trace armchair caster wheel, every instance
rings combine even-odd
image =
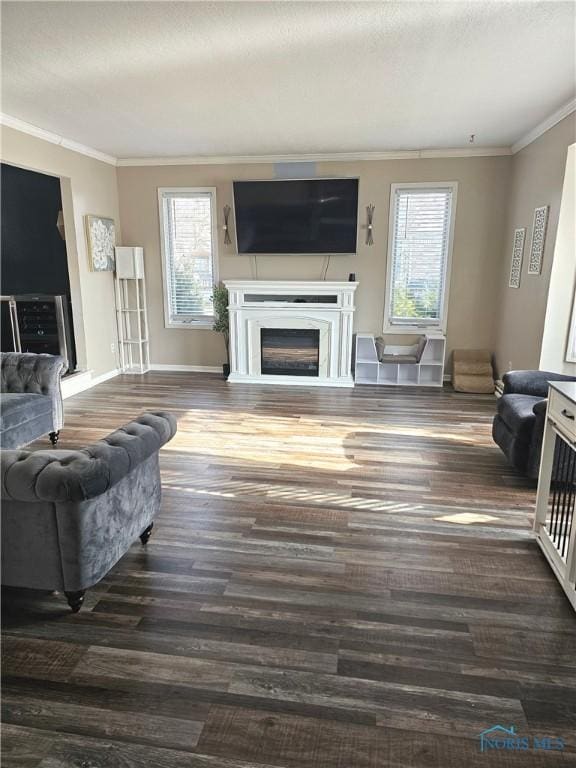
[[[85,590],[81,590],[79,591],[66,591],[65,594],[69,605],[73,613],[77,613],[80,609],[84,601]]]
[[[59,430],[54,432],[49,433],[49,438],[54,448],[57,445],[59,438],[60,431]]]
[[[150,538],[154,524],[152,523],[141,533],[140,538],[142,545],[146,545]]]

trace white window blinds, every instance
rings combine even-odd
[[[195,190],[160,190],[162,222],[166,316],[167,325],[192,324],[196,321],[209,321],[213,315],[214,255],[214,228],[213,224],[214,196],[213,191]]]
[[[387,305],[389,325],[441,326],[442,321],[449,246],[453,191],[451,187],[411,188],[396,187],[394,191],[393,206],[393,223],[389,293]]]

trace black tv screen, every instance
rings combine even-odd
[[[239,254],[352,254],[356,253],[357,233],[358,179],[343,179],[272,180],[264,181],[235,181],[233,185],[237,249]]]

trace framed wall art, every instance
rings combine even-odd
[[[521,273],[523,258],[526,228],[517,228],[514,232],[513,247],[510,270],[509,287],[512,288],[520,288]]]
[[[114,251],[115,245],[115,223],[113,219],[92,215],[86,215],[85,219],[86,231],[90,269],[93,271],[113,271],[115,267]]]
[[[541,271],[547,225],[549,206],[543,206],[535,209],[534,214],[532,237],[528,268],[528,274],[535,275],[540,275]]]

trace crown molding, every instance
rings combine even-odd
[[[286,162],[351,162],[385,160],[396,160],[500,156],[511,155],[511,149],[507,147],[474,147],[439,149],[384,151],[349,152],[298,154],[266,155],[176,156],[147,157],[137,158],[117,158],[97,150],[4,113],[0,113],[0,124],[109,164],[116,166],[132,167],[147,166],[204,165],[252,164],[266,164]]]
[[[11,116],[4,113],[0,113],[0,124],[54,144],[64,148],[106,163],[115,166],[117,165],[117,158],[90,147],[66,138]]]
[[[512,154],[515,154],[534,141],[559,122],[576,110],[576,98],[569,101],[513,144],[511,148]]]
[[[116,163],[120,167],[164,166],[181,165],[208,165],[253,164],[292,162],[351,162],[385,160],[401,160],[468,157],[503,156],[510,155],[512,150],[508,147],[468,147],[464,148],[371,152],[353,152],[306,154],[266,155],[234,155],[212,156],[151,157],[131,158],[119,158]]]
[[[494,156],[507,156],[511,155],[511,147],[465,147],[463,148],[441,149],[435,149],[421,150],[417,151],[417,159],[452,158],[487,157]]]
[[[161,157],[117,158],[97,150],[4,113],[0,113],[0,124],[44,140],[70,150],[114,166],[127,167],[194,165],[261,164],[288,162],[350,162],[399,160],[463,158],[499,156],[508,156],[517,153],[567,116],[576,110],[576,99],[572,99],[518,140],[510,147],[475,147],[388,151],[347,152],[270,155],[234,155]]]

